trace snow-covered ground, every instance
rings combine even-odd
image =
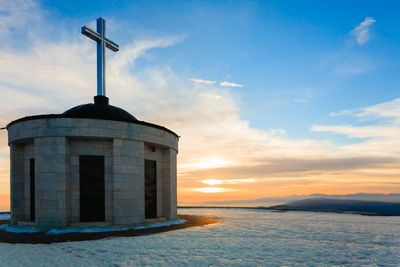
[[[171,266],[244,265],[272,266],[281,265],[340,265],[395,266],[400,265],[400,217],[373,217],[328,213],[294,212],[284,213],[260,210],[204,209],[181,209],[178,213],[219,217],[223,220],[221,223],[202,227],[196,227],[146,236],[114,238],[92,241],[61,243],[47,245],[11,244],[0,243],[0,266],[99,266],[166,265]]]
[[[146,225],[129,227],[123,228],[109,226],[103,227],[70,227],[63,229],[52,229],[46,232],[46,234],[51,235],[55,235],[71,233],[93,233],[104,232],[119,231],[134,230],[160,227],[176,225],[185,223],[185,220],[172,220],[174,221],[157,222]],[[41,231],[36,230],[25,227],[15,226],[11,226],[8,224],[0,225],[0,230],[16,233],[37,233]]]
[[[0,220],[9,220],[10,218],[10,214],[8,213],[0,213]]]

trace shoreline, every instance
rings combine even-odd
[[[183,229],[191,227],[203,226],[220,222],[219,218],[190,215],[178,215],[178,219],[186,220],[186,223],[175,225],[133,230],[87,233],[69,233],[53,235],[49,235],[43,232],[37,233],[14,233],[0,230],[0,243],[7,243],[16,244],[20,243],[27,244],[45,244],[65,242],[73,242],[94,240],[117,237],[127,237],[147,235]],[[4,224],[9,223],[9,220],[0,220],[0,224]]]

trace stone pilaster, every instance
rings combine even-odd
[[[163,216],[169,219],[173,219],[177,218],[177,184],[177,152],[173,149],[167,148],[163,150],[162,159],[162,194]]]
[[[36,226],[39,228],[54,228],[67,226],[67,198],[66,194],[67,184],[67,141],[65,137],[42,137],[34,139],[35,162],[36,214]]]
[[[144,206],[144,142],[122,139],[113,139],[113,172],[114,178],[113,223],[117,225],[126,225],[144,222],[145,213]]]
[[[10,178],[11,215],[11,224],[17,224],[17,222],[26,219],[24,214],[25,210],[25,206],[24,173],[24,148],[23,144],[10,143]]]

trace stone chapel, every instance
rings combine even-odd
[[[85,104],[74,107],[60,114],[49,114],[24,117],[10,122],[7,126],[10,151],[11,224],[27,224],[39,229],[46,229],[85,225],[108,225],[125,226],[160,220],[177,218],[177,171],[178,135],[165,127],[138,120],[127,111],[109,104],[109,100],[105,95],[105,61],[104,48],[114,47],[118,52],[118,45],[105,38],[105,21],[99,17],[97,21],[97,32],[87,27],[82,27],[82,33],[97,42],[98,72],[98,95],[94,97],[94,103]]]

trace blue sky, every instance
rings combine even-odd
[[[291,135],[298,137],[326,138],[326,134],[315,134],[310,131],[310,125],[325,123],[360,123],[352,118],[328,116],[331,112],[364,107],[393,99],[399,96],[398,91],[399,80],[397,71],[400,57],[399,46],[400,34],[396,11],[399,7],[395,0],[380,4],[376,1],[283,1],[134,1],[44,1],[43,7],[54,21],[69,20],[74,24],[91,22],[100,16],[110,20],[118,20],[120,27],[112,32],[114,38],[122,47],[133,38],[143,38],[156,35],[163,36],[175,35],[184,37],[183,41],[172,47],[152,50],[151,61],[142,64],[168,64],[176,71],[201,79],[216,81],[228,80],[244,85],[240,88],[233,88],[232,93],[240,98],[241,116],[255,127],[265,129],[273,128],[284,129]],[[367,17],[373,17],[375,22],[368,28],[370,39],[360,46],[352,32]],[[344,143],[339,136],[328,136]],[[136,68],[142,67],[138,61]]]
[[[181,197],[201,191],[202,184],[228,185],[217,192],[230,192],[229,198],[243,198],[254,192],[253,196],[283,195],[295,192],[318,193],[400,192],[398,163],[400,154],[398,134],[400,127],[399,75],[400,63],[400,23],[397,12],[400,7],[399,1],[102,1],[0,1],[0,37],[5,41],[0,46],[0,89],[5,94],[1,102],[2,126],[22,116],[47,113],[58,113],[78,104],[90,102],[96,92],[95,43],[79,33],[82,25],[94,27],[96,18],[103,17],[107,22],[107,37],[120,44],[120,53],[107,52],[107,92],[112,104],[123,107],[140,119],[163,125],[181,134],[179,162]],[[5,131],[1,135],[0,193],[8,191],[8,151]],[[201,182],[204,177],[215,182]],[[265,168],[273,163],[277,168]],[[351,183],[343,177],[353,177]],[[225,198],[214,194],[215,199]],[[245,173],[236,172],[236,167]],[[279,179],[281,186],[274,182]],[[279,190],[269,191],[271,187]]]

